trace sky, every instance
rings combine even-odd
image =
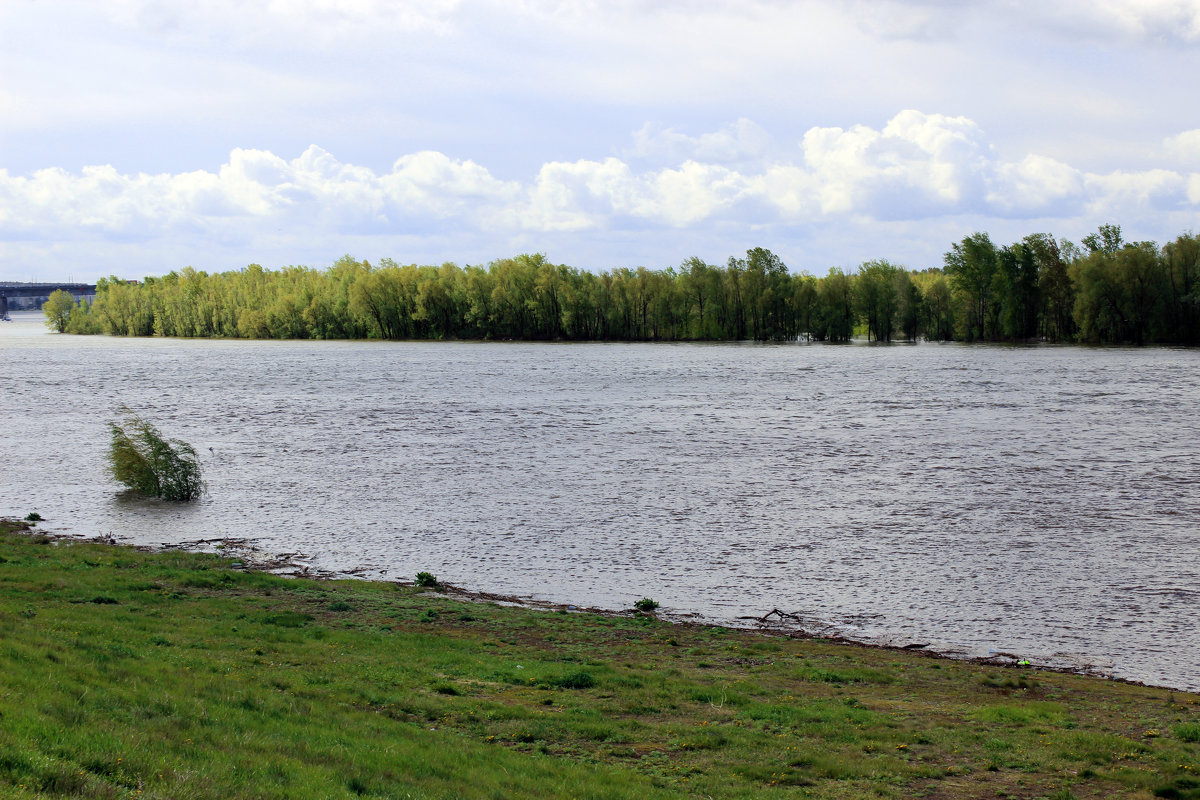
[[[375,262],[481,264],[526,252],[590,271],[642,266],[663,270],[696,255],[715,265],[756,246],[771,249],[794,271],[817,275],[880,258],[915,269],[938,266],[952,243],[980,230],[1002,245],[1042,232],[1077,241],[1103,223],[1121,224],[1126,240],[1169,241],[1200,224],[1200,0],[638,0],[432,0],[412,3],[389,0],[3,0],[0,4],[0,280],[86,281],[159,275],[187,266],[215,273],[248,265],[326,267],[345,254]]]

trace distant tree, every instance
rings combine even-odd
[[[1071,265],[1071,279],[1077,287],[1075,318],[1083,340],[1106,342],[1129,342],[1140,345],[1148,341],[1178,339],[1179,333],[1169,329],[1171,282],[1170,265],[1165,252],[1152,242],[1124,243],[1118,225],[1102,225],[1098,232],[1084,237],[1083,242],[1089,253]]]
[[[78,306],[75,298],[67,291],[59,289],[51,293],[49,297],[42,307],[47,326],[59,333],[66,332],[71,313]]]
[[[813,334],[814,338],[836,342],[845,342],[850,340],[853,333],[855,321],[853,288],[851,279],[839,268],[831,268],[828,275],[821,280],[818,292],[820,322]]]
[[[798,335],[802,335],[808,340],[824,337],[816,334],[815,327],[820,321],[818,286],[817,278],[807,275],[798,275],[794,281],[791,303],[795,317],[795,323]]]
[[[969,340],[991,338],[996,332],[996,315],[993,300],[994,281],[998,267],[998,256],[996,248],[987,233],[975,233],[952,245],[950,251],[945,254],[945,273],[952,287],[963,298],[965,314],[962,329],[964,337]]]
[[[897,295],[897,277],[901,270],[886,260],[867,261],[859,267],[855,283],[855,293],[856,305],[859,315],[866,321],[868,340],[888,342],[892,339],[899,302]]]
[[[1098,228],[1097,232],[1086,235],[1081,241],[1090,254],[1100,253],[1110,255],[1116,254],[1124,245],[1121,229],[1119,225],[1111,224],[1103,224]]]
[[[912,271],[881,260],[864,262],[851,276],[834,268],[824,277],[792,273],[772,251],[755,247],[719,266],[695,257],[667,269],[617,267],[598,274],[551,263],[543,253],[524,254],[478,266],[399,264],[385,257],[375,266],[345,255],[325,270],[294,266],[270,271],[256,265],[215,275],[188,268],[134,282],[114,277],[98,280],[95,301],[72,306],[61,295],[47,305],[47,325],[66,332],[142,336],[285,338],[666,340],[844,340],[863,328],[869,339],[985,340],[1042,338],[1054,341],[1200,342],[1200,237],[1188,232],[1161,249],[1149,242],[1125,243],[1119,225],[1107,224],[1082,239],[1082,247],[1038,233],[1000,248],[985,233],[974,233],[949,247],[943,267]]]
[[[1040,336],[1052,341],[1067,341],[1073,339],[1075,334],[1075,325],[1072,313],[1075,301],[1075,289],[1070,277],[1068,267],[1069,254],[1075,250],[1075,245],[1064,240],[1061,244],[1048,234],[1032,234],[1022,239],[1022,244],[1033,256],[1036,263],[1038,287]]]
[[[1163,247],[1165,288],[1169,336],[1172,340],[1190,344],[1200,341],[1200,237],[1190,231]]]
[[[1023,241],[999,249],[997,253],[997,269],[993,279],[993,295],[996,299],[998,325],[993,335],[1006,339],[1027,339],[1035,337],[1038,331],[1039,298],[1038,291],[1038,264],[1037,253]]]
[[[897,304],[896,313],[896,323],[901,334],[908,340],[914,342],[918,340],[923,304],[923,300],[920,290],[907,270],[898,269],[893,280],[894,292]]]
[[[939,272],[934,274],[929,280],[924,292],[922,303],[924,311],[924,328],[927,339],[946,341],[954,339],[954,323],[956,314],[953,294],[944,275]]]
[[[746,300],[751,338],[758,340],[779,340],[794,336],[788,312],[790,282],[787,267],[777,255],[764,248],[753,248],[748,250],[744,261]]]

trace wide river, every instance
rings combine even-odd
[[[157,545],[237,537],[271,553],[299,553],[314,569],[406,580],[422,569],[467,588],[586,606],[623,608],[647,594],[672,614],[727,624],[777,608],[800,616],[807,628],[874,642],[925,645],[955,655],[1002,653],[1183,689],[1200,689],[1200,351],[935,345],[413,343],[130,339],[49,335],[35,313],[0,326],[0,515],[40,512],[54,532]],[[202,502],[184,505],[130,500],[104,472],[107,426],[124,404],[203,453],[209,492]]]

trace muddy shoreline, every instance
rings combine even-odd
[[[1136,686],[1157,686],[1117,676],[1101,666],[1042,663],[1022,654],[996,651],[982,657],[950,651],[925,642],[898,644],[857,639],[843,635],[817,620],[808,620],[801,615],[774,608],[760,615],[747,614],[736,617],[737,624],[704,620],[699,614],[677,613],[666,610],[651,612],[654,617],[673,625],[691,628],[718,628],[755,632],[765,635],[832,642],[846,646],[897,652],[1002,669],[1038,671],[1086,676]],[[85,537],[58,534],[31,526],[26,533],[45,536],[53,541],[87,541],[151,552],[175,550],[216,554],[228,558],[232,569],[265,572],[281,576],[324,581],[347,580],[366,580],[412,586],[413,580],[381,579],[365,576],[366,569],[337,572],[312,567],[309,556],[301,553],[269,553],[258,548],[249,539],[233,537],[188,541],[175,544],[155,546],[127,543],[112,535]],[[467,602],[490,603],[554,612],[586,613],[617,617],[629,617],[647,613],[632,609],[618,609],[553,602],[524,596],[476,590],[442,582],[430,591],[445,597]],[[1200,694],[1170,686],[1156,687],[1186,694]]]

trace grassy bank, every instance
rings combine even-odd
[[[465,602],[397,583],[300,581],[233,569],[229,558],[55,540],[11,522],[0,525],[0,795],[14,797],[177,798],[392,798],[943,797],[1200,797],[1200,697],[1076,676],[960,663],[909,653],[658,622],[652,617],[566,613]]]

